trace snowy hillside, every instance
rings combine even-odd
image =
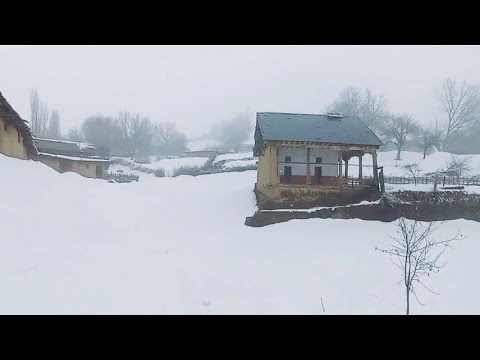
[[[0,177],[2,234],[0,238],[0,274],[1,280],[0,313],[73,314],[344,314],[403,314],[403,288],[393,284],[401,279],[396,269],[385,256],[375,251],[375,246],[386,245],[396,230],[395,224],[354,220],[297,220],[261,228],[244,226],[244,219],[256,211],[253,187],[257,173],[253,171],[193,177],[157,178],[153,181],[113,184],[101,180],[87,179],[73,173],[60,174],[40,163],[17,160],[0,155]],[[440,273],[427,278],[426,285],[441,294],[435,295],[422,288],[418,288],[418,296],[426,305],[412,304],[412,313],[480,314],[480,288],[475,284],[480,265],[478,261],[480,224],[471,221],[457,220],[443,223],[436,234],[442,238],[456,233],[458,229],[469,237],[455,245],[455,250],[446,251],[447,264]]]

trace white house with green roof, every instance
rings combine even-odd
[[[359,118],[333,113],[328,113],[323,115],[259,112],[256,118],[254,156],[259,156],[256,189],[259,208],[291,207],[310,204],[331,206],[347,204],[360,201],[379,192],[379,178],[376,151],[383,143]],[[349,176],[349,160],[353,157],[358,157],[358,177]],[[364,155],[373,156],[373,167],[366,174],[362,161]]]

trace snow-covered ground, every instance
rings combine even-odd
[[[1,232],[0,239],[0,313],[5,314],[206,314],[403,314],[403,287],[393,284],[400,280],[400,275],[385,255],[375,251],[375,246],[386,246],[396,231],[396,224],[356,220],[312,219],[291,221],[261,228],[244,226],[244,219],[256,211],[253,187],[257,172],[227,173],[197,177],[183,176],[122,184],[113,184],[102,180],[88,179],[74,173],[60,174],[42,163],[13,159],[0,155]],[[426,285],[441,294],[435,295],[419,286],[418,295],[425,307],[413,302],[411,311],[415,314],[480,314],[480,288],[477,284],[480,223],[457,220],[442,223],[436,235],[443,238],[460,232],[468,237],[444,255],[448,262],[441,272],[425,279]]]
[[[258,158],[253,158],[253,153],[251,150],[250,152],[230,153],[218,155],[213,162],[214,165],[220,163],[221,163],[223,168],[243,167],[248,166],[253,166],[257,164]]]
[[[207,163],[209,159],[205,157],[182,158],[178,157],[180,158],[175,158],[156,160],[153,158],[151,163],[147,164],[143,164],[135,163],[127,158],[121,158],[124,160],[136,165],[155,170],[160,169],[164,170],[166,176],[172,176],[175,170],[181,167],[188,166],[198,166],[200,167]],[[131,173],[139,176],[143,178],[147,177],[154,177],[154,175],[143,172],[137,170],[133,170],[126,166],[113,164],[109,167],[108,172],[117,172],[118,170],[122,170],[126,173]]]
[[[421,170],[420,174],[432,173],[438,170],[446,168],[447,161],[450,160],[451,154],[444,152],[435,152],[426,156],[426,159],[423,159],[423,154],[418,152],[404,151],[401,152],[401,160],[395,160],[398,151],[389,151],[387,152],[378,152],[378,158],[377,160],[378,166],[383,166],[385,176],[409,176],[409,173],[404,170],[403,166],[411,164],[418,163]],[[465,173],[465,177],[471,174],[477,175],[480,174],[480,154],[472,155],[459,155],[460,158],[471,157],[468,164],[471,169]],[[363,156],[362,164],[364,165],[363,174],[367,176],[371,176],[373,171],[372,168],[372,157],[368,154]],[[354,176],[358,176],[358,159],[356,156],[349,161],[349,175]],[[357,166],[350,166],[351,165],[357,165]]]
[[[206,157],[181,157],[157,160],[155,156],[151,156],[150,159],[151,163],[147,164],[142,164],[131,161],[129,158],[121,158],[122,160],[132,164],[132,165],[139,166],[155,170],[160,168],[164,170],[166,176],[173,176],[175,170],[183,166],[194,167],[200,167],[206,164],[210,160]],[[223,168],[241,167],[255,165],[257,161],[257,158],[253,158],[253,152],[230,153],[219,155],[214,159],[213,164],[222,163]],[[155,177],[154,175],[137,170],[133,170],[127,166],[123,165],[113,164],[109,167],[108,172],[114,173],[121,169],[124,173],[128,173],[140,176],[142,180]]]

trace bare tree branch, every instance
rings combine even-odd
[[[464,130],[466,126],[480,119],[480,87],[476,84],[468,83],[465,81],[459,84],[455,79],[447,78],[442,85],[442,88],[436,92],[437,98],[439,101],[442,112],[446,115],[445,134],[444,142],[448,144],[451,137]]]
[[[375,248],[380,251],[388,255],[391,262],[401,271],[402,279],[406,292],[406,314],[409,315],[410,311],[410,294],[413,294],[418,303],[422,305],[417,296],[415,285],[419,284],[423,286],[432,293],[436,294],[433,290],[429,289],[420,279],[426,275],[428,276],[432,273],[437,273],[445,266],[446,262],[440,264],[440,258],[453,241],[464,239],[458,234],[451,238],[443,240],[439,240],[432,235],[437,228],[433,221],[425,225],[417,221],[407,220],[403,217],[398,220],[397,232],[397,236],[393,237],[393,243],[388,249]]]

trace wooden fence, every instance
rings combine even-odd
[[[464,177],[460,177],[444,176],[440,178],[440,182],[442,186],[447,185],[480,185],[480,176]],[[384,182],[390,184],[415,184],[415,178],[406,176],[384,176]],[[434,176],[420,176],[416,178],[416,184],[432,184],[436,181]]]

